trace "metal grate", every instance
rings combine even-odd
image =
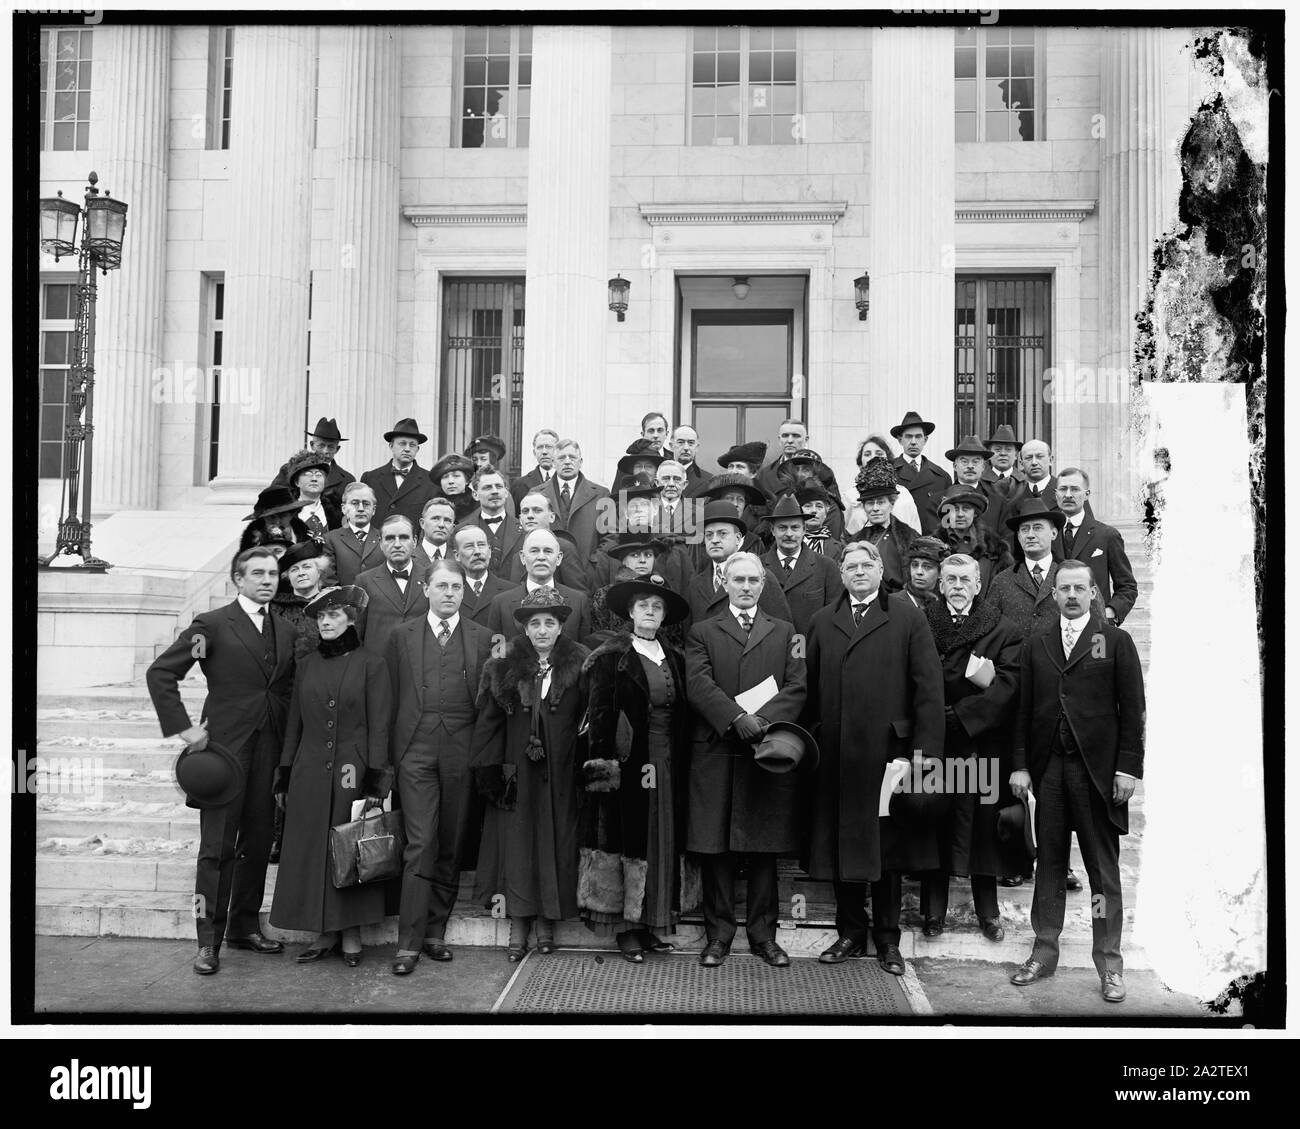
[[[884,972],[873,958],[854,959],[837,966],[823,965],[813,959],[794,959],[788,969],[773,969],[753,955],[734,951],[720,968],[703,969],[695,955],[648,956],[642,965],[629,964],[615,953],[562,952],[546,956],[530,955],[498,1011],[505,1013],[581,1014],[592,1013],[690,1015],[817,1015],[850,1017],[911,1015],[899,978]]]

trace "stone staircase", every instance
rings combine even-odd
[[[194,935],[191,906],[199,813],[187,807],[172,775],[179,742],[162,736],[144,684],[142,667],[133,683],[38,697],[35,801],[37,810],[36,929],[40,934],[191,939]],[[999,890],[1007,941],[995,947],[976,932],[967,883],[954,878],[948,931],[935,940],[922,939],[915,884],[905,884],[903,955],[1008,961],[1022,959],[1032,940],[1029,919],[1032,885]],[[779,939],[793,955],[813,956],[833,940],[833,900],[828,883],[812,883],[790,862],[781,871],[782,926]],[[450,944],[504,946],[509,923],[471,902],[472,875],[464,875],[459,907],[448,931]],[[1140,587],[1138,604],[1124,626],[1136,640],[1145,670],[1150,650],[1150,574],[1139,526],[1121,527]],[[1070,911],[1062,941],[1062,962],[1090,967],[1090,901],[1086,890],[1070,896]],[[1127,925],[1131,925],[1144,825],[1141,784],[1132,805],[1132,831],[1121,854]],[[577,923],[562,924],[557,937],[563,946],[613,947]],[[182,697],[196,720],[206,691],[197,666],[182,684]],[[702,919],[688,916],[675,939],[687,947],[702,945]],[[365,944],[393,943],[397,937],[395,917],[363,933]],[[263,916],[265,932],[288,941],[310,939],[273,930],[266,921],[276,874],[270,867]],[[1141,953],[1125,951],[1130,967],[1143,967]],[[212,596],[213,607],[229,602],[231,593]],[[1075,847],[1074,867],[1081,877],[1084,872]]]

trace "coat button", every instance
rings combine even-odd
[[[335,700],[331,699],[326,703],[329,708],[334,708],[336,704]]]
[[[326,742],[326,747],[329,748],[333,748],[335,743],[331,740]]]
[[[327,721],[327,728],[334,728],[334,722],[332,719]]]
[[[332,761],[327,761],[324,766],[325,769],[328,770],[332,769]]]

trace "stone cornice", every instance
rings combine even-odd
[[[957,203],[955,210],[956,221],[960,223],[999,222],[1080,222],[1095,210],[1096,200],[1069,200],[983,201]]]
[[[642,218],[653,227],[665,224],[833,224],[846,212],[847,202],[761,202],[746,203],[640,204],[639,209]]]
[[[428,226],[525,225],[527,220],[527,205],[497,205],[491,206],[469,205],[411,205],[403,208],[403,216],[417,227]]]

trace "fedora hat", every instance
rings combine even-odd
[[[770,724],[755,747],[754,762],[767,771],[776,774],[783,774],[801,766],[814,769],[819,761],[819,749],[815,741],[807,731],[792,722],[778,721]]]
[[[286,464],[286,478],[292,487],[295,482],[297,475],[305,471],[315,469],[327,474],[331,467],[330,461],[313,452],[309,449],[304,449],[293,454]]]
[[[308,436],[338,443],[347,441],[340,433],[335,418],[321,417],[314,429],[308,432]]]
[[[350,606],[359,611],[364,610],[369,602],[369,594],[367,590],[357,585],[345,585],[332,587],[324,590],[308,603],[304,609],[304,615],[312,619],[321,612],[331,608]]]
[[[1017,439],[1014,430],[1011,425],[1004,423],[999,425],[992,435],[985,442],[986,447],[996,443],[1014,445],[1017,451],[1023,446],[1023,442]]]
[[[1036,857],[1036,849],[1033,839],[1032,827],[1028,818],[1028,802],[1024,798],[999,810],[996,819],[996,830],[998,837],[1002,842],[1015,843],[1022,840],[1026,851],[1031,859]]]
[[[618,533],[617,543],[606,550],[607,554],[617,560],[621,560],[629,553],[639,550],[653,550],[656,554],[667,549],[667,544],[645,532],[625,532]]]
[[[244,787],[245,771],[235,756],[223,746],[210,739],[202,750],[195,750],[188,744],[181,752],[175,764],[176,781],[192,806],[203,808],[221,806],[233,800]]]
[[[953,483],[945,489],[941,496],[938,508],[941,516],[945,507],[961,502],[968,503],[974,506],[981,515],[988,507],[988,498],[976,488],[957,483]]]
[[[772,521],[783,519],[796,518],[806,520],[807,516],[793,493],[787,492],[780,496],[768,515]]]
[[[945,452],[945,457],[950,461],[954,461],[960,455],[977,455],[986,459],[991,458],[992,451],[985,447],[981,440],[974,435],[964,436],[959,445]]]
[[[1041,497],[1029,495],[1021,503],[1013,513],[1004,519],[1005,524],[1015,532],[1024,521],[1037,518],[1043,518],[1051,521],[1059,532],[1063,529],[1067,519],[1062,511],[1048,507]]]
[[[276,514],[299,510],[310,502],[298,499],[293,491],[287,486],[273,486],[264,489],[259,493],[253,512],[240,520],[251,521]]]
[[[500,463],[506,455],[506,445],[498,436],[487,434],[473,438],[463,452],[465,456],[472,457],[477,451],[482,450],[488,451],[493,457],[493,463]]]
[[[690,613],[690,606],[685,599],[669,587],[660,575],[631,579],[614,584],[606,591],[606,602],[608,609],[624,619],[630,619],[630,607],[639,598],[646,596],[657,596],[663,600],[665,605],[664,625],[682,622]]]
[[[713,476],[701,490],[697,491],[696,495],[718,500],[726,492],[738,492],[743,494],[748,504],[754,506],[762,506],[767,504],[768,498],[748,477],[738,472],[728,472]]]
[[[386,442],[392,442],[394,438],[401,436],[414,438],[421,444],[427,441],[427,436],[420,432],[418,425],[414,419],[408,417],[398,421],[392,430],[385,432],[383,437]]]
[[[741,537],[748,533],[749,526],[736,511],[734,506],[730,503],[725,501],[711,501],[706,505],[700,526],[702,530],[710,524],[720,522],[728,522],[737,528]]]
[[[562,623],[569,617],[573,609],[556,589],[549,587],[543,587],[526,594],[521,603],[513,612],[513,616],[517,623],[524,624],[531,616],[540,612],[551,612]]]
[[[755,441],[736,445],[719,456],[717,463],[725,469],[733,462],[744,462],[753,467],[761,466],[768,448],[767,442]]]
[[[884,457],[876,457],[869,460],[859,471],[855,479],[855,484],[859,499],[863,501],[882,496],[898,496],[897,476],[892,461]]]
[[[890,429],[890,435],[896,439],[901,438],[902,432],[910,428],[920,426],[923,430],[925,435],[929,436],[935,430],[936,424],[925,420],[915,411],[909,410],[905,414],[901,422]]]

